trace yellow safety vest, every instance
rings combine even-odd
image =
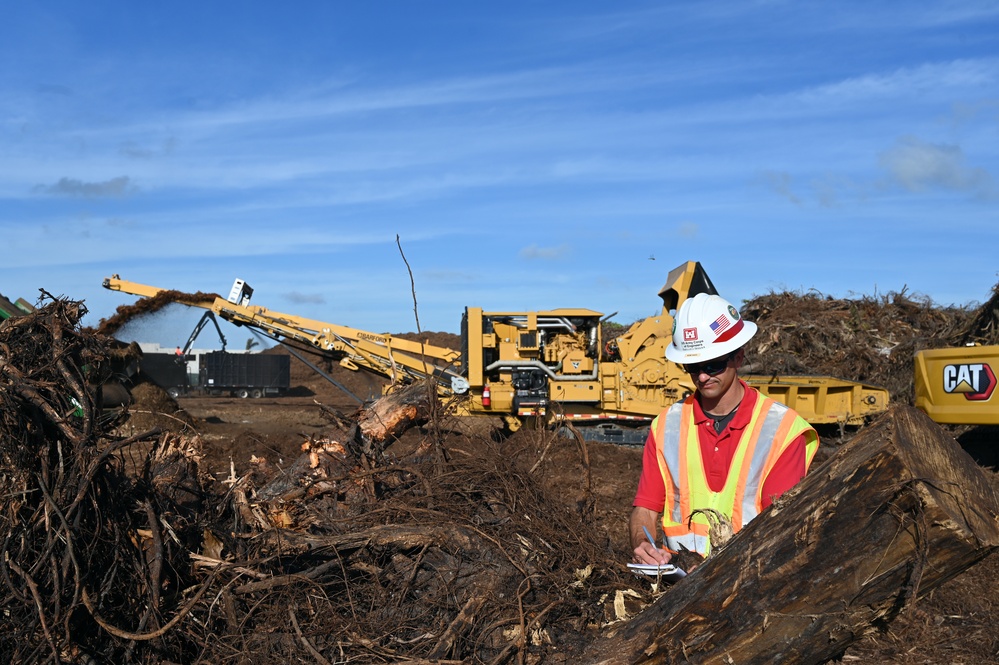
[[[745,428],[735,451],[723,489],[716,493],[709,486],[698,440],[693,396],[672,406],[657,417],[651,425],[666,492],[662,524],[668,548],[678,552],[680,545],[706,556],[710,551],[708,517],[701,513],[691,516],[692,510],[713,508],[731,519],[734,532],[739,530],[762,511],[763,482],[783,452],[802,434],[806,435],[806,472],[818,448],[818,434],[805,420],[785,405],[759,393],[749,423]]]

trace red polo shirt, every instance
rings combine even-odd
[[[756,402],[760,397],[760,393],[743,382],[745,390],[744,396],[734,417],[721,433],[715,433],[712,419],[705,415],[699,402],[694,400],[694,412],[698,439],[709,488],[717,492],[723,489],[736,448],[745,428],[749,423]],[[805,475],[806,443],[803,435],[796,438],[780,457],[763,482],[762,507],[768,508],[774,499],[795,485]],[[658,453],[651,429],[644,448],[643,465],[633,506],[646,508],[658,513],[663,511],[665,502],[665,489],[659,468]]]

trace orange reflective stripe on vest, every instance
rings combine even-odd
[[[781,455],[798,436],[806,433],[806,471],[818,447],[817,434],[806,421],[782,404],[759,394],[749,422],[738,442],[725,483],[721,491],[715,492],[709,486],[698,440],[692,397],[675,404],[658,416],[651,426],[666,490],[666,501],[662,521],[668,547],[677,551],[680,545],[705,555],[710,551],[708,517],[702,513],[691,515],[696,509],[714,509],[732,520],[733,531],[737,531],[762,511],[762,484]]]

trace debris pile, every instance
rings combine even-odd
[[[101,411],[98,387],[111,376],[112,340],[81,332],[79,322],[87,310],[81,302],[55,300],[29,314],[0,323],[0,472],[4,487],[4,500],[0,507],[0,539],[3,543],[0,596],[0,651],[7,662],[54,662],[78,658],[81,654],[99,651],[107,634],[99,627],[104,623],[135,626],[144,631],[156,630],[157,615],[149,600],[177,592],[160,586],[170,574],[161,548],[145,549],[138,534],[143,527],[159,533],[149,495],[123,475],[116,453],[143,436],[122,440],[109,434],[127,418],[127,410]]]
[[[113,340],[80,328],[83,304],[56,300],[30,315],[0,325],[0,346],[3,350],[3,444],[0,471],[8,488],[0,531],[4,545],[0,605],[0,656],[11,662],[285,662],[311,653],[318,661],[380,662],[413,659],[495,662],[583,645],[587,629],[612,621],[615,595],[638,585],[619,565],[603,537],[586,528],[586,496],[571,504],[549,492],[530,463],[549,435],[530,431],[471,457],[439,440],[400,460],[382,452],[364,453],[349,433],[331,425],[329,436],[306,442],[301,458],[278,474],[261,460],[255,472],[219,484],[201,473],[199,437],[153,430],[124,439],[120,434],[129,410],[100,411],[93,396]],[[133,443],[154,441],[139,474],[126,472],[126,451]]]
[[[835,299],[814,291],[806,293],[774,292],[753,298],[742,305],[741,315],[760,326],[760,331],[747,347],[747,372],[765,374],[803,374],[826,375],[878,385],[887,389],[893,402],[911,404],[913,397],[913,359],[916,351],[972,343],[999,344],[999,290],[995,290],[996,296],[977,309],[935,305],[930,299],[901,292],[891,292],[881,296],[865,296],[854,299]]]
[[[255,662],[285,662],[306,650],[357,663],[413,661],[456,662],[504,662],[520,654],[548,654],[586,646],[588,630],[608,622],[604,613],[617,591],[637,586],[584,524],[587,516],[561,507],[564,501],[549,494],[526,463],[528,449],[538,444],[526,433],[473,457],[425,449],[405,459],[367,459],[349,443],[349,433],[309,442],[299,461],[257,488],[246,477],[232,483],[233,522],[213,531],[224,544],[222,555],[244,563],[223,570],[224,601],[233,618],[204,635],[206,647],[216,658],[234,649],[255,656]],[[261,470],[260,481],[272,475]]]

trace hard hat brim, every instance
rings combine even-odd
[[[755,323],[743,320],[743,327],[735,336],[724,342],[713,343],[708,348],[695,351],[685,351],[672,344],[666,347],[665,355],[668,360],[680,364],[705,362],[728,354],[742,347],[756,334],[758,327]]]

